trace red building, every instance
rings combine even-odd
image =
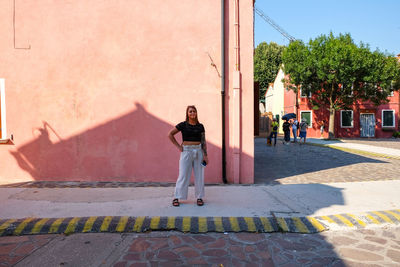
[[[385,138],[391,138],[394,131],[398,131],[399,127],[400,95],[398,91],[394,91],[389,98],[389,103],[376,106],[368,101],[364,102],[359,101],[353,105],[351,109],[345,110],[340,110],[336,111],[334,128],[335,136],[340,138],[347,137],[362,137]],[[291,90],[285,89],[284,96],[284,113],[295,113],[300,120],[305,118],[309,124],[309,128],[307,132],[307,137],[321,137],[320,129],[323,121],[325,121],[325,127],[322,137],[328,138],[329,118],[329,111],[325,108],[314,108],[310,102],[308,97],[313,98],[313,95],[306,96],[299,90],[298,94]]]
[[[393,96],[389,97],[389,103],[376,106],[371,103],[365,102],[357,102],[350,110],[342,110],[336,111],[335,124],[335,136],[340,138],[343,137],[363,137],[390,138],[394,131],[398,131],[399,121],[400,99],[400,92],[394,92]],[[328,137],[329,111],[326,109],[314,109],[307,97],[303,95],[299,92],[297,96],[297,109],[296,106],[296,94],[292,91],[285,90],[284,97],[284,109],[285,113],[296,113],[299,119],[305,118],[309,123],[309,128],[307,132],[307,137],[321,137],[320,130],[323,121],[325,121],[325,129],[323,135],[324,138]]]

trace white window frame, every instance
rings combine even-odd
[[[346,95],[349,96],[353,96],[354,85],[353,84],[351,85],[350,94]],[[344,83],[340,84],[340,89],[342,90],[346,88],[344,87],[343,84]]]
[[[301,84],[300,89],[300,97],[303,98],[311,98],[312,94],[310,90],[308,97],[302,94],[302,87],[303,87]]]
[[[340,113],[340,124],[341,128],[353,128],[354,126],[354,114],[353,110],[341,110]],[[351,126],[343,126],[343,122],[342,117],[343,112],[348,112],[350,111],[351,113],[351,118],[352,118],[351,122]]]
[[[392,81],[391,84],[390,88],[390,92],[389,97],[393,97],[394,95],[394,81]]]
[[[350,94],[347,95],[351,97],[352,95],[353,97],[354,85],[354,84],[352,84],[351,89],[351,90]],[[341,85],[341,89],[345,89],[342,83]]]
[[[381,113],[382,124],[382,128],[394,128],[395,126],[395,110],[391,109],[383,109]],[[385,126],[384,123],[384,111],[392,111],[393,115],[393,124],[390,126]]]
[[[374,85],[374,89],[375,89],[374,95],[376,95],[376,91],[378,90],[378,85],[376,83],[370,82],[366,82],[364,83],[367,87],[367,85]],[[364,89],[365,94],[366,94],[366,90]]]
[[[3,140],[7,139],[6,122],[6,112],[5,93],[5,80],[4,78],[0,78],[0,100],[1,116],[0,121],[1,119],[1,127],[0,140]]]
[[[310,125],[309,123],[308,128],[312,128],[313,118],[313,114],[312,110],[302,110],[304,111],[300,111],[300,121],[299,121],[301,124],[302,113],[306,112],[310,112]]]

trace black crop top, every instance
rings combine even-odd
[[[174,126],[182,133],[182,137],[183,141],[201,141],[201,134],[205,131],[204,126],[200,123],[195,124],[197,125],[192,125],[188,123],[185,121],[184,121]]]

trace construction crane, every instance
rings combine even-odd
[[[269,24],[274,28],[286,38],[291,42],[295,41],[296,39],[288,33],[281,27],[276,23],[269,17],[265,14],[256,6],[254,6],[254,11]]]

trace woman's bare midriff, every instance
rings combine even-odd
[[[185,141],[184,140],[183,145],[198,145],[202,142],[194,141]]]

